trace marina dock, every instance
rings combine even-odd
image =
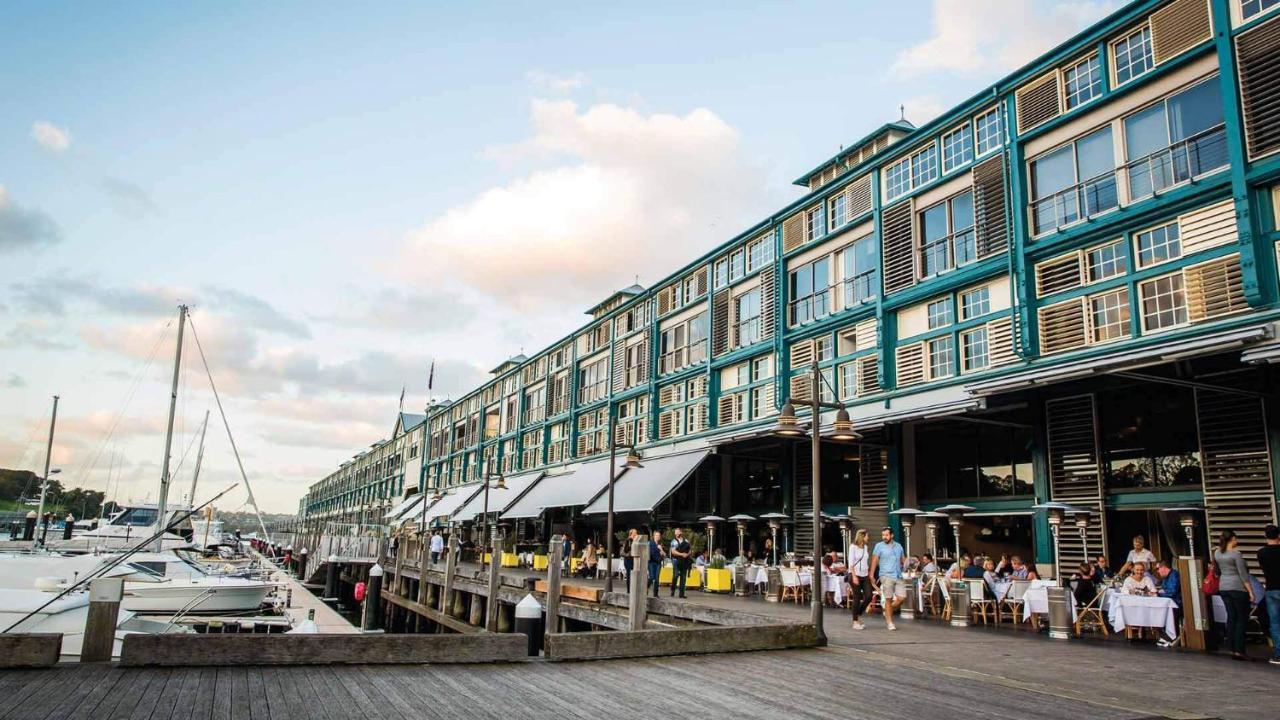
[[[305,587],[289,573],[278,567],[263,555],[262,560],[264,566],[270,570],[270,580],[286,587],[290,605],[284,612],[291,626],[296,627],[307,618],[310,612],[314,610],[314,621],[320,633],[329,634],[346,634],[360,632],[349,621]]]

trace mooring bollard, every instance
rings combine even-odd
[[[324,601],[332,602],[336,602],[338,598],[338,580],[339,576],[338,567],[338,556],[335,554],[329,556],[326,572],[325,593]]]
[[[364,603],[365,604],[361,630],[365,632],[376,632],[380,630],[381,620],[381,590],[384,570],[380,565],[375,563],[369,571],[369,578]]]
[[[546,616],[544,627],[544,632],[548,635],[558,632],[559,626],[559,611],[561,587],[561,577],[563,557],[563,535],[553,535],[549,544],[551,552],[548,568]]]
[[[633,631],[644,629],[647,610],[647,577],[649,542],[635,542],[632,547],[633,569],[631,576],[629,604],[629,629]]]
[[[305,582],[307,578],[306,576],[307,570],[308,549],[304,547],[301,549],[298,564],[298,569],[297,571],[298,579]]]
[[[542,626],[542,618],[543,610],[542,606],[532,594],[527,594],[515,607],[515,632],[524,634],[528,637],[527,646],[528,656],[537,656],[541,653],[544,630]]]
[[[34,511],[29,511],[26,517],[23,532],[23,541],[32,541],[35,537],[35,530],[37,522],[37,513]]]
[[[445,614],[453,614],[450,603],[453,602],[452,593],[458,553],[458,537],[456,532],[451,532],[447,546],[447,556],[445,565],[443,585],[439,609]]]
[[[123,595],[123,578],[100,578],[90,581],[89,605],[81,654],[81,662],[111,661],[119,610]]]
[[[74,527],[75,517],[69,513],[64,519],[64,525],[62,538],[65,540],[71,539]]]

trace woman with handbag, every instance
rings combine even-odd
[[[1234,531],[1226,530],[1221,534],[1214,560],[1216,565],[1218,582],[1218,593],[1225,605],[1227,616],[1227,639],[1233,659],[1248,660],[1245,650],[1245,638],[1247,625],[1254,600],[1252,579],[1242,555],[1238,549],[1239,540]]]
[[[870,554],[867,547],[868,533],[866,529],[859,529],[856,533],[847,555],[848,563],[848,581],[851,588],[851,592],[849,601],[853,618],[852,627],[856,630],[861,630],[865,627],[859,618],[872,598],[869,575],[869,566]]]

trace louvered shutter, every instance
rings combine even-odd
[[[672,437],[675,432],[675,424],[677,411],[667,411],[660,414],[659,418],[658,435],[659,439],[667,439]]]
[[[675,394],[676,386],[675,384],[663,386],[659,391],[659,405],[664,406],[672,404],[675,400]]]
[[[872,207],[871,188],[871,179],[869,174],[851,182],[844,190],[846,217],[851,220],[860,216],[870,211]]]
[[[1058,79],[1058,71],[1054,70],[1029,83],[1016,91],[1015,96],[1017,115],[1018,133],[1023,133],[1058,116],[1061,112],[1061,100]]]
[[[731,325],[729,316],[730,300],[730,293],[728,289],[723,289],[713,297],[712,312],[712,354],[718,356],[727,352],[730,346]]]
[[[790,378],[790,390],[789,397],[796,401],[809,401],[812,397],[812,376],[811,372],[805,372],[794,375]]]
[[[638,351],[640,358],[640,362],[638,370],[638,380],[637,384],[642,384],[649,381],[650,350],[648,333],[639,343],[639,347]]]
[[[773,338],[777,315],[775,308],[777,297],[777,275],[775,267],[771,264],[760,273],[761,299],[760,324],[760,334],[761,340],[767,340]]]
[[[806,227],[804,213],[798,213],[786,219],[783,224],[783,252],[787,253],[803,245],[806,239],[805,234]]]
[[[861,455],[859,471],[860,495],[859,507],[869,509],[888,509],[887,449],[875,445],[867,444],[861,446]],[[888,442],[879,431],[864,433],[867,439],[873,441]]]
[[[1074,252],[1068,255],[1040,262],[1035,266],[1037,296],[1042,297],[1078,287],[1083,283],[1081,260],[1079,252]]]
[[[671,299],[669,291],[669,288],[664,288],[657,293],[657,312],[659,316],[667,314],[671,309]]]
[[[708,269],[704,266],[695,273],[695,291],[699,297],[707,292],[708,286]]]
[[[1039,317],[1041,353],[1046,355],[1081,348],[1086,344],[1087,333],[1085,309],[1083,297],[1039,308]]]
[[[1195,322],[1214,318],[1249,309],[1244,293],[1239,254],[1234,254],[1183,269],[1189,320]]]
[[[974,166],[971,172],[973,185],[974,213],[976,241],[979,258],[1008,250],[1008,226],[1006,220],[1006,201],[1003,154],[997,155]]]
[[[810,339],[793,342],[790,351],[790,368],[795,369],[808,368],[812,363],[814,359],[814,341]]]
[[[1200,250],[1236,242],[1237,238],[1237,230],[1236,215],[1233,200],[1229,199],[1182,215],[1178,218],[1180,242],[1185,255]]]
[[[611,386],[614,393],[619,392],[625,388],[626,372],[626,346],[621,342],[616,342],[612,349],[612,371]]]
[[[577,439],[576,454],[579,457],[587,455],[587,450],[589,437],[589,434],[580,434]]]
[[[1237,37],[1236,48],[1240,90],[1244,114],[1245,135],[1249,158],[1254,159],[1280,150],[1280,102],[1275,101],[1280,95],[1280,15]]]
[[[1156,64],[1162,63],[1211,38],[1211,24],[1208,0],[1175,0],[1168,5],[1152,14],[1150,18],[1153,58]]]
[[[882,390],[878,375],[879,370],[878,355],[869,355],[856,360],[856,375],[857,393],[860,397],[880,392]]]
[[[768,383],[756,391],[762,393],[763,397],[760,403],[762,415],[771,415],[777,411],[775,392],[775,386],[773,382]]]
[[[1268,524],[1275,523],[1275,501],[1267,437],[1267,422],[1262,400],[1229,393],[1196,389],[1195,394],[1199,437],[1202,456],[1202,477],[1207,524],[1210,537],[1216,539],[1223,530],[1234,530],[1240,537],[1240,550],[1252,569],[1257,570],[1256,551],[1265,542],[1261,530]]]
[[[1017,358],[1014,347],[1014,337],[1012,329],[1012,318],[1007,316],[987,323],[987,334],[989,366],[994,367],[1016,362]]]
[[[913,204],[908,201],[897,204],[882,213],[882,258],[884,291],[886,295],[915,285],[915,276],[913,230]]]
[[[855,346],[857,351],[865,350],[877,347],[877,320],[873,318],[858,323],[855,327]]]
[[[1105,528],[1101,522],[1102,486],[1093,395],[1082,395],[1050,400],[1045,403],[1049,485],[1052,500],[1092,511],[1090,524],[1086,531],[1091,555],[1106,554],[1106,539]],[[1078,532],[1062,532],[1060,538],[1060,560],[1063,567],[1071,567],[1084,561],[1083,547]]]
[[[910,345],[898,347],[896,351],[896,385],[900,388],[906,387],[924,382],[923,344],[915,343]]]

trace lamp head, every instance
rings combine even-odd
[[[828,434],[827,439],[840,442],[851,442],[861,439],[862,435],[856,432],[853,427],[848,411],[843,407],[838,410],[832,432]]]
[[[501,490],[507,489],[504,476],[500,474],[496,476],[496,481],[493,485],[494,489]]]
[[[798,437],[804,435],[804,431],[799,426],[793,403],[788,399],[782,407],[776,423],[773,429],[773,434],[782,437]]]
[[[629,469],[637,469],[644,468],[640,461],[640,456],[638,452],[635,448],[630,448],[625,459],[624,468]]]

